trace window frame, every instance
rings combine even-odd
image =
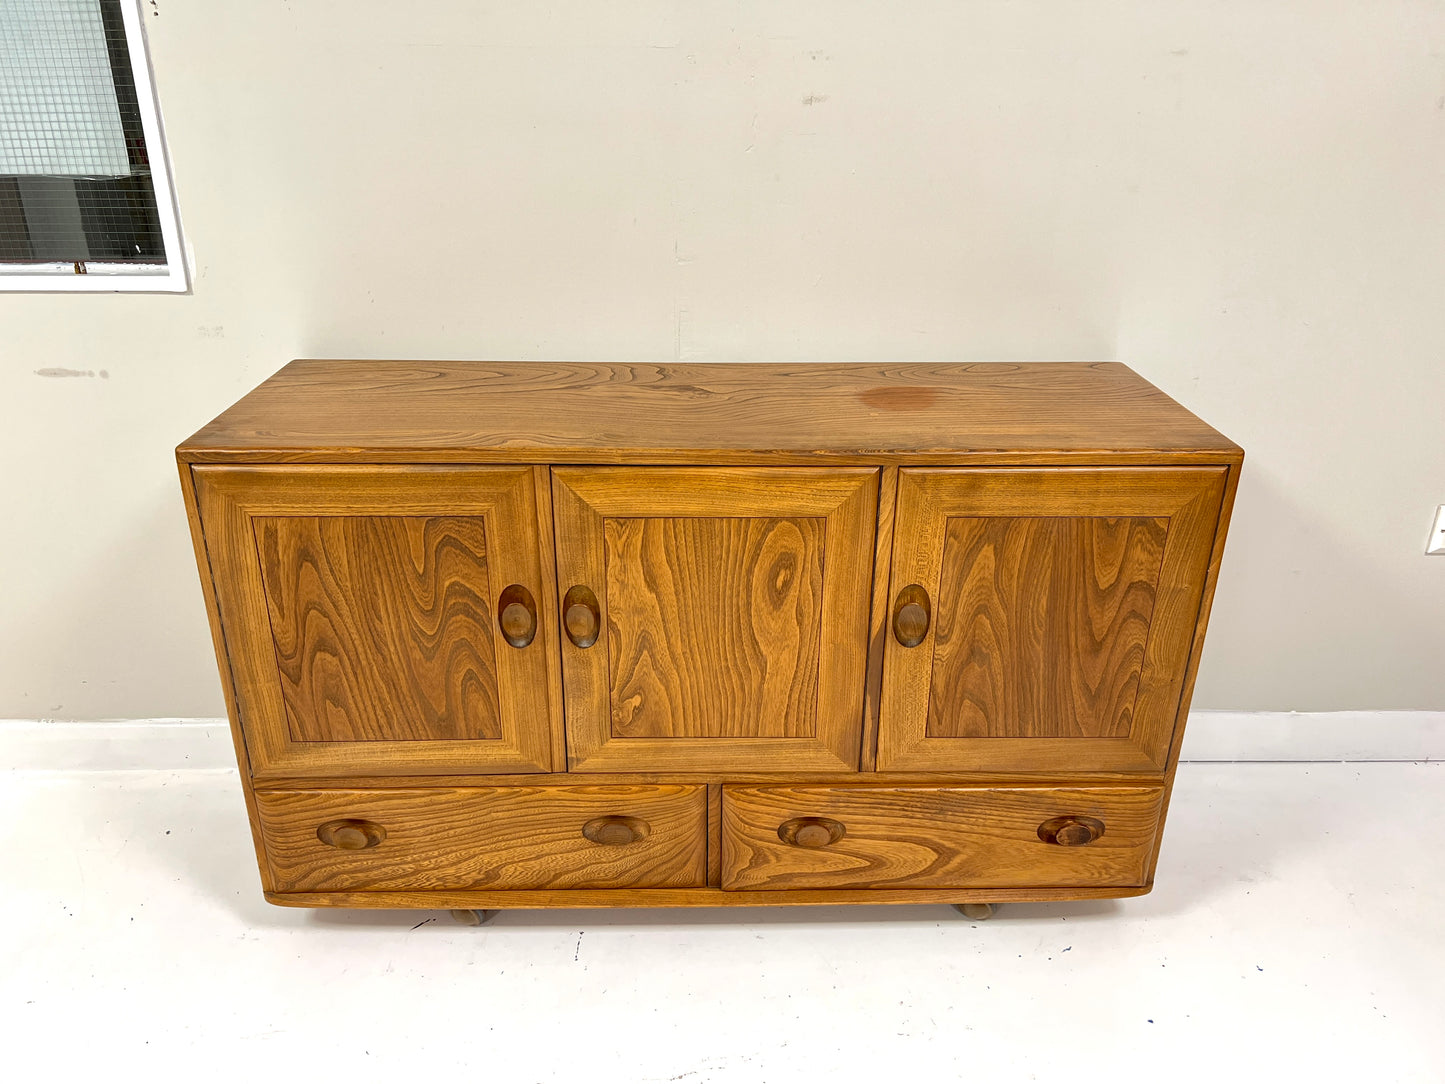
[[[79,264],[68,261],[26,262],[0,262],[0,292],[103,292],[190,293],[190,279],[171,173],[170,158],[163,131],[149,59],[141,0],[119,0],[149,165],[166,264],[156,264],[85,261],[83,274],[76,271]]]

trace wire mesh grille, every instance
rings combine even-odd
[[[119,0],[0,0],[0,261],[30,263],[86,261],[164,263],[164,251],[141,118]]]

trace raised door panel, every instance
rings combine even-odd
[[[570,765],[580,771],[855,769],[859,763],[873,539],[877,507],[876,470],[561,468],[553,470],[559,593],[564,614],[581,594],[596,611],[562,641]]]
[[[620,518],[604,520],[604,557],[607,571],[609,692],[611,734],[623,738],[805,737],[816,723],[821,637],[825,522],[823,518],[737,518]],[[717,620],[734,610],[749,620]]]
[[[961,517],[949,519],[942,555],[927,730],[929,737],[1126,737],[1130,734],[1169,522],[1159,517]]]
[[[1159,772],[1166,763],[1205,579],[1224,482],[1224,469],[1096,469],[1083,470],[902,470],[892,572],[895,621],[886,643],[878,762],[881,770],[1099,770]]]
[[[475,517],[369,516],[312,516],[308,517],[254,517],[253,523],[290,737],[295,742],[498,740],[502,737],[496,647],[488,601],[491,592],[484,521]]]
[[[445,771],[548,771],[557,706],[548,691],[557,640],[544,601],[552,593],[541,553],[533,474],[530,468],[416,468],[196,467],[198,500],[248,754],[256,776]]]

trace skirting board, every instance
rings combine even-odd
[[[1445,711],[1372,711],[1311,713],[1198,711],[1191,713],[1181,758],[1193,762],[1304,762],[1445,760]],[[157,719],[72,722],[29,720],[0,720],[0,770],[235,770],[230,733],[224,720]]]
[[[1429,761],[1445,759],[1445,711],[1350,711],[1310,713],[1269,712],[1191,711],[1180,759],[1191,762],[1282,762]]]

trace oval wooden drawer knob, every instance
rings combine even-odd
[[[509,645],[519,649],[527,647],[534,639],[537,629],[537,612],[534,598],[527,588],[518,584],[511,584],[503,590],[498,599],[498,621],[503,637]]]
[[[826,847],[842,839],[846,831],[845,826],[840,821],[821,817],[801,817],[786,821],[778,827],[778,836],[784,843],[808,849],[817,849]]]
[[[359,819],[342,819],[328,822],[320,826],[317,831],[317,838],[323,843],[341,850],[362,850],[378,846],[387,836],[385,828],[373,822]]]
[[[596,818],[585,823],[582,829],[583,836],[594,843],[609,846],[620,846],[639,841],[647,836],[650,830],[648,823],[636,817],[614,815]]]
[[[1105,826],[1102,821],[1092,817],[1070,815],[1052,818],[1038,827],[1038,836],[1043,842],[1065,846],[1082,846],[1094,842],[1104,834]]]
[[[567,637],[572,644],[580,649],[590,648],[596,641],[600,632],[600,607],[593,591],[584,585],[575,585],[567,591],[563,601],[563,622]]]
[[[916,647],[926,638],[931,622],[931,606],[928,594],[921,585],[913,584],[902,589],[897,596],[893,612],[892,626],[895,638],[900,645],[906,648]]]

